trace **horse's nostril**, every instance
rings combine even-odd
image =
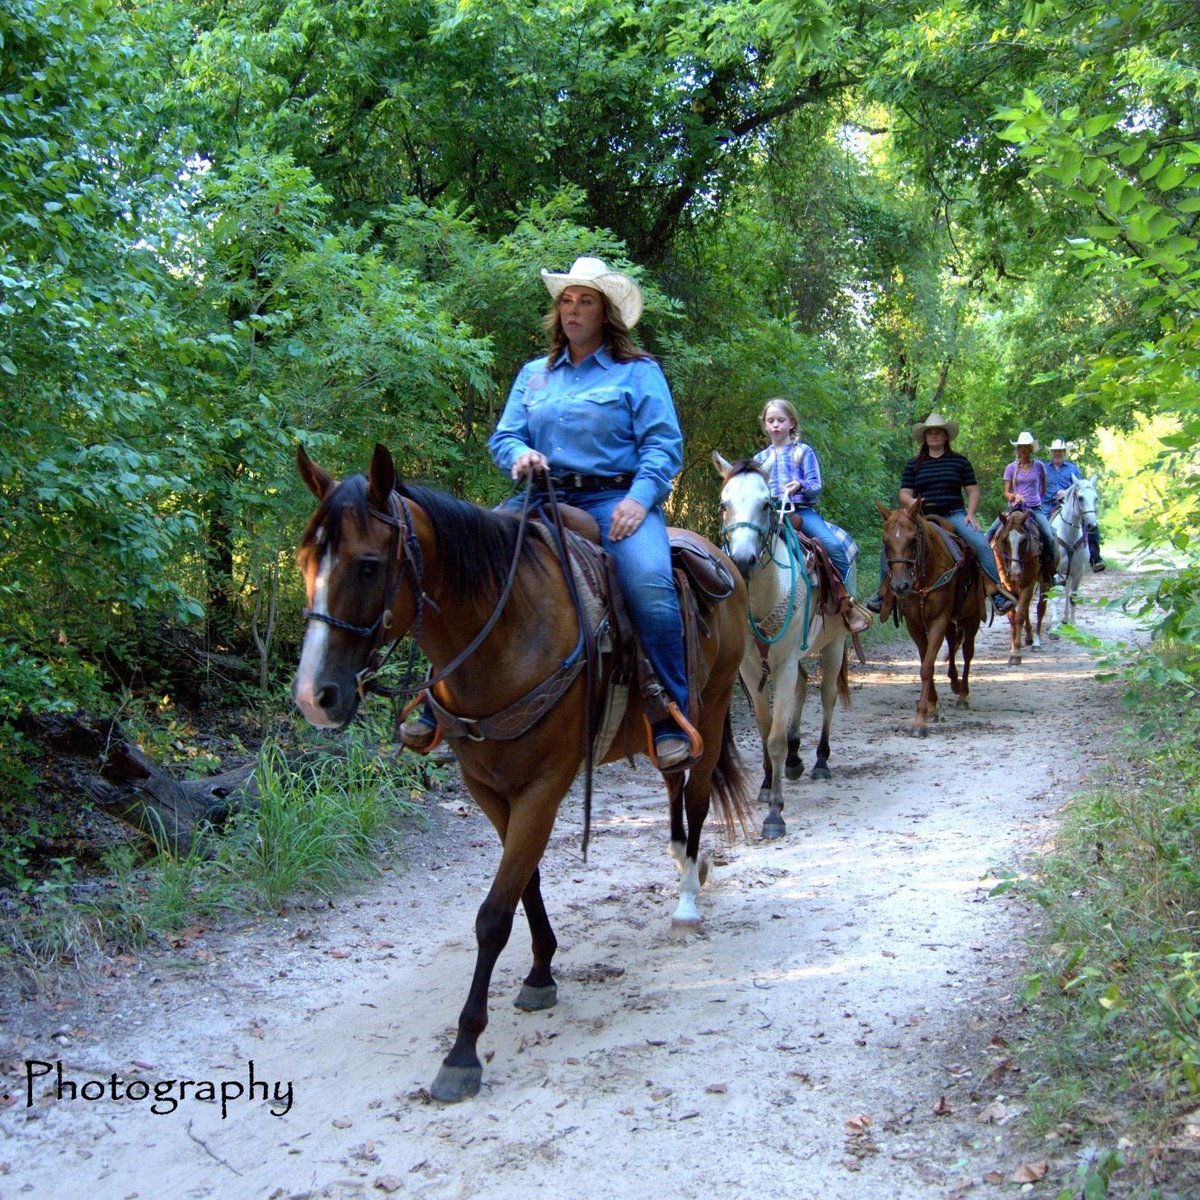
[[[316,693],[316,702],[321,709],[328,711],[337,707],[340,693],[338,685],[334,683],[329,683],[322,686]]]

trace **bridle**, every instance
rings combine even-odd
[[[917,548],[915,557],[911,558],[899,557],[885,559],[890,576],[891,568],[896,565],[908,566],[912,569],[915,591],[915,580],[920,578],[924,573],[924,565],[926,558],[926,549],[924,531],[924,526],[920,520],[916,520],[914,536]]]
[[[735,530],[744,528],[752,530],[758,537],[760,547],[756,566],[761,569],[769,560],[781,566],[786,565],[774,559],[772,547],[781,527],[781,511],[776,505],[768,505],[769,516],[766,526],[749,521],[739,521],[721,525],[720,535],[723,549],[729,553],[729,533]]]
[[[721,525],[720,534],[723,548],[728,554],[730,547],[728,534],[733,531],[744,528],[752,530],[759,537],[760,549],[757,558],[757,569],[762,570],[768,563],[790,570],[789,594],[786,606],[786,614],[780,629],[770,637],[760,628],[752,612],[748,612],[748,622],[755,639],[762,645],[769,646],[783,639],[789,629],[794,613],[800,565],[805,562],[804,553],[797,534],[790,521],[783,519],[785,511],[783,504],[768,504],[769,517],[766,526],[749,521],[739,521]],[[804,634],[800,652],[808,650],[809,629],[811,614],[812,588],[804,571],[805,593]],[[774,547],[777,540],[782,540],[787,552],[786,562],[775,557]]]
[[[396,596],[405,579],[409,581],[415,601],[414,633],[407,678],[411,682],[415,661],[416,642],[423,619],[426,597],[423,587],[423,555],[407,500],[393,492],[388,495],[388,514],[370,508],[369,515],[391,528],[385,571],[384,594],[379,613],[370,625],[359,625],[307,607],[302,614],[306,620],[314,620],[371,641],[367,665],[355,675],[357,693],[361,699],[369,691],[391,695],[396,695],[396,689],[385,689],[376,679],[394,650],[397,641],[392,640],[381,656],[380,648],[392,623],[392,611]],[[403,530],[403,555],[399,554]],[[397,573],[397,560],[401,567]]]

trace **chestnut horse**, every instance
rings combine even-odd
[[[806,560],[796,532],[772,498],[765,472],[750,459],[731,464],[714,450],[713,463],[722,478],[721,509],[723,547],[747,583],[751,610],[741,671],[742,682],[753,703],[763,749],[764,777],[760,795],[769,805],[761,835],[768,839],[784,836],[782,782],[800,778],[804,769],[799,753],[799,730],[810,671],[805,659],[819,658],[821,665],[822,726],[810,777],[829,780],[830,731],[837,697],[849,708],[847,625],[840,614],[823,614],[818,603],[818,581]],[[767,699],[768,676],[773,689],[773,704]]]
[[[566,571],[551,543],[514,513],[492,511],[398,480],[389,451],[377,445],[368,474],[337,480],[297,450],[299,474],[319,500],[297,553],[310,608],[293,696],[309,722],[336,729],[350,722],[382,649],[409,632],[431,664],[436,682],[430,693],[444,711],[444,725],[467,787],[500,836],[502,851],[496,876],[476,918],[477,959],[455,1042],[430,1090],[437,1100],[458,1101],[477,1094],[483,1075],[476,1044],[487,1023],[488,989],[494,966],[510,935],[518,902],[525,908],[534,959],[515,1003],[530,1011],[556,1003],[552,961],[557,944],[541,894],[539,867],[562,799],[588,754],[589,704],[604,696],[612,656],[602,655],[594,681],[578,668],[586,623],[578,617]],[[699,841],[712,798],[730,831],[745,820],[751,799],[730,731],[729,707],[742,653],[748,598],[737,572],[730,570],[734,590],[708,614],[701,652],[707,673],[694,721],[704,745],[690,771],[667,775],[671,851],[682,873],[676,925],[699,926],[696,897],[707,872]],[[604,749],[602,762],[629,755],[647,744],[640,699],[632,687],[623,725]]]
[[[934,676],[941,645],[946,644],[949,681],[958,707],[969,708],[969,676],[976,638],[986,604],[980,568],[972,550],[958,539],[949,523],[935,517],[924,517],[919,496],[908,505],[890,511],[876,502],[884,523],[883,548],[891,591],[920,655],[921,691],[912,728],[913,736],[928,736],[927,722],[938,721],[937,697]],[[961,679],[955,659],[961,646],[963,662]]]
[[[1043,581],[1042,537],[1032,514],[1022,508],[1000,514],[1001,525],[993,541],[993,551],[1004,587],[1017,598],[1017,604],[1008,614],[1011,625],[1010,665],[1020,665],[1022,661],[1022,641],[1036,651],[1041,649],[1041,635],[1047,604],[1048,585]],[[1036,610],[1036,625],[1030,615],[1035,593],[1037,597]]]

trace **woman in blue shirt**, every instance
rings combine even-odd
[[[495,463],[518,481],[538,472],[548,474],[565,501],[589,512],[598,522],[602,546],[613,556],[620,585],[647,657],[665,691],[686,718],[688,692],[681,619],[673,580],[665,519],[661,507],[682,464],[682,437],[668,384],[656,360],[636,346],[629,334],[644,309],[641,291],[632,278],[610,270],[599,258],[578,258],[567,274],[540,272],[554,302],[543,323],[549,338],[549,353],[525,364],[518,374],[489,445]],[[654,726],[655,756],[661,770],[688,766],[691,750],[685,733],[673,719]]]

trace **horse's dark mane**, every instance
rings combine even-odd
[[[447,590],[454,594],[476,596],[492,585],[498,591],[509,571],[516,546],[519,521],[515,513],[488,510],[425,486],[401,483],[397,487],[398,494],[420,506],[433,526],[437,540],[438,562]],[[368,480],[360,474],[346,477],[322,501],[308,523],[300,553],[311,550],[318,530],[325,530],[325,545],[335,554],[340,544],[343,519],[349,515],[363,531],[369,527],[371,508],[368,502]],[[532,561],[531,550],[538,540],[527,538],[523,547],[523,560]]]
[[[731,463],[725,479],[731,479],[740,475],[752,472],[763,475],[763,469],[760,463],[755,462],[753,458],[744,458]]]
[[[457,595],[478,595],[482,588],[493,585],[498,592],[510,570],[518,538],[519,518],[517,512],[486,509],[429,487],[401,483],[397,489],[400,495],[410,499],[425,511],[434,529],[438,544],[439,563],[447,589]],[[537,562],[532,550],[541,540],[527,535],[522,548],[522,559],[527,562]]]

